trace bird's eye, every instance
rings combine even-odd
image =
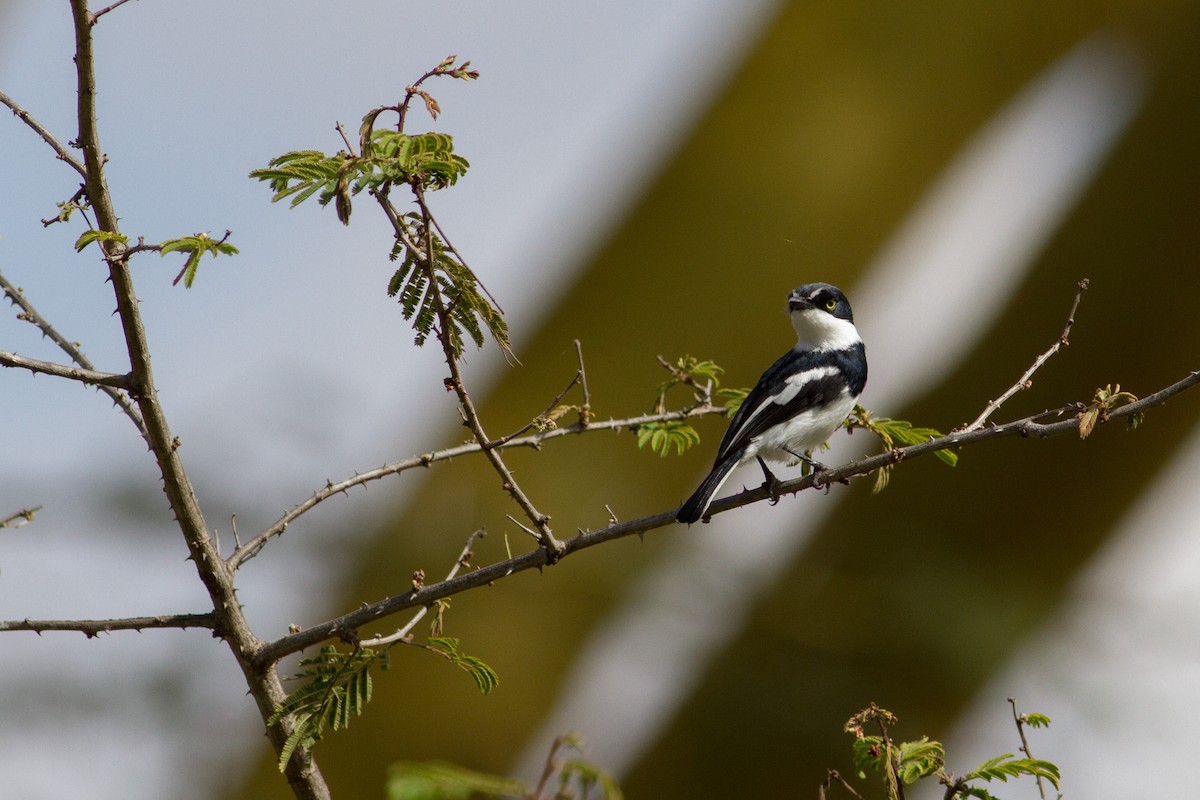
[[[824,305],[828,311],[832,311],[836,308],[837,304],[836,300],[832,298],[827,299]]]

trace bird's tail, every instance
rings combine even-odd
[[[738,465],[741,459],[742,452],[740,450],[729,454],[723,459],[715,464],[712,470],[687,501],[683,503],[676,515],[676,520],[681,523],[690,524],[695,523],[703,517],[708,508],[712,497],[720,488],[734,468]]]

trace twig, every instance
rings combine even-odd
[[[44,506],[39,505],[34,507],[23,509],[0,518],[0,529],[13,529],[22,527],[34,521],[37,512],[41,510]]]
[[[1044,365],[1046,361],[1063,347],[1069,345],[1069,336],[1075,320],[1075,314],[1084,293],[1089,288],[1089,280],[1085,278],[1079,281],[1074,299],[1064,328],[1058,340],[1035,360],[1028,370],[1007,390],[997,399],[989,401],[980,415],[961,430],[970,431],[980,428],[992,413],[999,409],[1001,405],[1018,392],[1031,387],[1033,374]]]
[[[11,303],[20,308],[19,318],[29,322],[37,327],[77,364],[85,370],[95,371],[94,365],[84,354],[76,343],[70,341],[64,336],[39,313],[18,288],[12,284],[0,272],[0,288]],[[97,388],[111,399],[134,424],[144,439],[149,442],[148,436],[142,416],[128,395],[113,386],[98,384]]]
[[[923,443],[897,448],[833,468],[782,482],[776,487],[760,486],[714,502],[709,511],[710,516],[771,498],[812,488],[819,475],[822,485],[868,474],[881,467],[940,451],[1007,437],[1044,438],[1077,432],[1079,423],[1076,406],[1070,406],[970,432],[956,432]],[[369,604],[345,615],[266,643],[257,655],[265,663],[272,663],[284,657],[409,608],[427,605],[437,600],[487,585],[513,574],[550,564],[549,554],[541,547],[443,581]],[[609,541],[643,533],[675,524],[675,508],[652,515],[608,525],[595,531],[585,532],[564,541],[560,558]],[[1143,413],[1200,383],[1200,372],[1192,372],[1187,377],[1137,401],[1113,410],[1107,418],[1112,421]]]
[[[541,537],[538,532],[530,528],[522,523],[510,514],[506,514],[506,518],[513,523],[537,542],[541,543]]]
[[[533,798],[541,798],[545,787],[557,768],[556,756],[565,743],[565,735],[560,735],[554,739],[549,750],[541,776],[531,796]]]
[[[542,412],[520,428],[512,433],[490,442],[485,446],[489,448],[502,446],[506,443],[524,434],[540,424],[544,424],[545,420],[550,419],[550,415],[569,391],[581,381],[581,373],[577,372],[566,386],[546,407]]]
[[[897,771],[897,764],[893,757],[892,747],[886,723],[881,716],[875,720],[879,728],[883,746],[883,755],[889,800],[904,800],[903,783],[899,778]]]
[[[502,307],[475,272],[471,269],[457,249],[453,245],[436,219],[430,215],[430,221],[446,247],[457,259],[470,276],[483,291],[488,299],[501,315],[505,313]],[[515,360],[515,356],[505,350],[506,358],[511,357]]]
[[[335,123],[335,128],[345,143],[347,148],[347,152],[351,157],[356,155],[355,151],[341,122],[339,121]]]
[[[44,228],[48,227],[53,224],[65,221],[64,213],[63,209],[67,207],[73,207],[77,210],[87,219],[83,206],[77,204],[86,196],[86,189],[82,184],[71,198],[60,206],[60,214],[54,217],[48,218],[43,218],[40,220]],[[66,212],[68,216],[70,212]]]
[[[33,372],[65,378],[98,387],[107,387],[129,391],[132,387],[132,376],[127,374],[123,375],[102,372],[24,357],[14,353],[0,350],[0,366],[12,368],[24,368]]]
[[[439,323],[438,336],[450,374],[448,385],[455,391],[465,422],[500,478],[502,487],[514,500],[537,529],[541,543],[549,555],[549,562],[553,563],[563,551],[563,545],[554,535],[549,523],[549,516],[538,510],[523,490],[505,463],[497,448],[487,446],[490,440],[483,427],[481,419],[466,388],[451,339],[452,322],[449,311],[439,291],[430,292]],[[434,252],[432,214],[425,200],[424,191],[418,183],[411,186],[423,219],[426,241],[424,267],[427,271],[430,285],[436,287],[438,279],[432,257]]]
[[[1018,713],[1015,698],[1010,696],[1008,700],[1012,709],[1013,718],[1022,744],[1021,749],[1029,759],[1036,758],[1032,755],[1024,729],[1024,717]],[[1041,800],[1047,800],[1044,782],[1041,775],[1035,775]]]
[[[210,612],[199,614],[183,614],[96,620],[37,620],[29,619],[0,621],[0,632],[9,631],[28,631],[40,634],[49,631],[83,632],[89,638],[93,638],[102,633],[107,633],[119,630],[176,629],[198,628],[217,629],[218,623],[215,614]]]
[[[475,440],[452,447],[406,459],[355,475],[337,482],[329,482],[321,489],[313,492],[309,498],[295,506],[253,538],[238,547],[226,561],[231,569],[236,569],[258,553],[269,539],[279,536],[296,520],[321,503],[352,488],[417,468],[427,467],[435,463],[483,451],[483,447]],[[494,449],[525,447],[540,448],[545,441],[597,431],[634,429],[644,424],[714,415],[726,415],[727,409],[714,406],[698,406],[692,408],[658,414],[647,414],[634,417],[593,422],[586,425],[581,423],[538,432],[495,444]]]
[[[58,158],[65,162],[86,179],[86,173],[84,165],[78,158],[65,147],[43,126],[30,114],[20,106],[8,95],[0,90],[0,103],[7,107],[28,126],[38,134],[55,152]]]
[[[358,646],[374,648],[391,645],[407,638],[415,626],[427,613],[431,606],[424,606],[406,624],[390,635],[378,637],[360,642]],[[487,536],[486,530],[481,528],[470,535],[454,564],[446,576],[446,580],[453,579],[462,567],[469,566],[473,545],[476,539]]]
[[[576,350],[578,362],[578,371],[583,397],[583,404],[579,412],[580,424],[586,427],[590,423],[591,417],[591,397],[586,375],[581,343],[579,339],[574,339],[574,345]]]
[[[117,1],[102,9],[91,14],[90,24],[95,25],[102,16],[110,12],[129,1],[130,0],[117,0]]]
[[[855,790],[840,774],[837,770],[832,769],[828,769],[826,779],[818,788],[818,796],[819,800],[825,800],[827,791],[832,787],[835,781],[856,798],[863,800],[862,795]]]

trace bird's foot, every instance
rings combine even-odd
[[[768,489],[768,501],[771,506],[777,504],[780,498],[779,489],[782,483],[769,469],[761,457],[756,457],[761,468],[764,474],[764,482],[763,486]]]

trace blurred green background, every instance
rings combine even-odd
[[[1032,79],[1081,40],[1100,30],[1129,38],[1152,73],[1144,108],[983,340],[955,372],[906,407],[875,410],[946,430],[970,420],[1059,335],[1078,278],[1092,279],[1069,347],[1037,375],[1034,388],[1005,406],[1001,419],[1088,397],[1097,386],[1116,381],[1137,394],[1157,390],[1195,367],[1200,110],[1200,7],[1196,3],[806,3],[785,4],[751,54],[570,288],[481,403],[488,429],[497,434],[523,425],[567,382],[576,366],[572,339],[582,341],[596,415],[625,416],[649,410],[661,375],[654,356],[699,355],[727,367],[726,384],[745,387],[793,340],[782,307],[788,289],[820,279],[853,289],[857,276],[966,140]],[[678,715],[623,782],[626,796],[640,798],[811,797],[828,767],[851,771],[843,721],[872,699],[900,714],[903,735],[940,737],[1005,657],[1057,608],[1064,588],[1170,456],[1198,414],[1194,398],[1186,397],[1152,414],[1136,435],[1105,427],[1086,442],[1006,440],[966,450],[954,471],[929,458],[901,466],[887,492],[871,497],[867,480],[835,491],[837,507],[803,554],[757,604],[743,633],[722,650]],[[318,747],[318,759],[337,797],[378,797],[385,766],[398,759],[446,759],[475,769],[506,773],[553,704],[564,673],[590,630],[616,606],[633,579],[688,530],[679,526],[606,546],[452,600],[446,630],[500,672],[500,688],[482,698],[466,676],[422,652],[398,651],[368,714]],[[681,458],[659,459],[626,434],[594,434],[508,457],[522,484],[562,533],[605,524],[607,503],[623,519],[663,510],[681,501],[707,467],[724,422],[700,422],[704,443]],[[330,612],[400,591],[416,567],[435,577],[449,567],[468,533],[482,525],[492,534],[475,548],[477,565],[529,544],[504,515],[515,512],[483,458],[440,464],[421,476],[419,498],[397,511],[362,558],[359,577]],[[240,796],[285,797],[286,789],[266,757]],[[657,123],[653,117],[628,120],[630,140]],[[938,307],[911,308],[911,325],[942,313]],[[451,427],[447,445],[465,436]]]

